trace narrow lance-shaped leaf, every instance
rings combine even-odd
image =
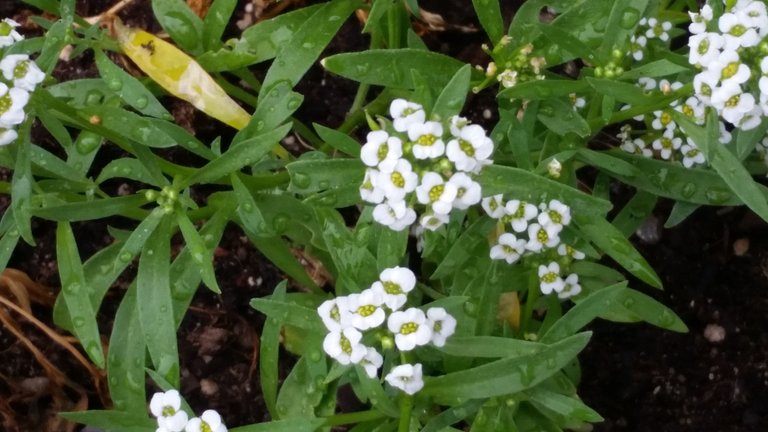
[[[251,116],[233,100],[228,95],[198,63],[172,45],[153,35],[142,30],[126,28],[119,20],[115,20],[115,28],[121,49],[143,71],[162,87],[175,96],[189,102],[203,112],[237,129],[245,128]]]

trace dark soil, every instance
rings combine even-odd
[[[594,338],[581,358],[583,373],[580,393],[585,401],[605,417],[605,422],[595,426],[595,431],[768,431],[768,243],[767,226],[743,209],[704,208],[677,228],[663,231],[661,241],[654,244],[637,243],[640,250],[664,280],[665,292],[637,286],[675,310],[691,329],[689,334],[674,334],[644,324],[628,325],[600,322],[593,324]],[[216,254],[216,273],[224,294],[217,296],[201,288],[182,324],[178,339],[182,366],[182,391],[195,409],[217,408],[230,427],[267,420],[258,380],[258,345],[263,318],[247,305],[251,298],[267,295],[282,277],[249,243],[237,227],[228,228]],[[110,401],[100,399],[87,371],[68,353],[30,324],[21,325],[25,336],[74,382],[80,383],[87,398],[83,401],[75,388],[57,392],[44,370],[16,336],[0,326],[0,431],[53,431],[66,429],[52,421],[55,411],[107,407]],[[424,9],[442,14],[447,24],[444,32],[419,28],[431,48],[475,64],[485,64],[482,33],[470,31],[479,27],[468,0],[420,1]],[[306,124],[314,122],[333,127],[340,125],[357,89],[354,83],[332,76],[316,65],[297,89],[306,99],[296,116]],[[59,285],[55,253],[55,224],[39,221],[34,225],[37,247],[20,245],[10,263],[56,294]],[[83,260],[110,241],[105,224],[130,228],[130,222],[120,219],[74,224]],[[207,139],[232,133],[183,103],[166,97],[166,101],[179,122]],[[361,25],[354,17],[347,22],[324,55],[367,49],[368,38],[360,33]],[[491,127],[496,119],[493,93],[485,92],[470,98],[464,111],[473,121]],[[112,318],[129,280],[127,274],[109,293],[101,310],[101,328],[106,341],[110,332]],[[158,31],[147,2],[139,2],[119,15],[130,24]],[[59,80],[97,75],[88,55],[57,68]],[[0,16],[13,16],[21,22],[32,12],[18,1],[1,1]],[[88,16],[107,9],[113,1],[78,1],[78,13]],[[51,327],[51,304],[36,306],[35,315]],[[517,2],[503,1],[505,16],[510,16]],[[55,145],[41,133],[40,144],[56,152]],[[284,355],[283,376],[293,361]],[[657,216],[663,220],[666,209],[660,208]],[[170,159],[186,157],[172,152]],[[253,70],[263,75],[264,65]],[[9,198],[0,197],[4,209]],[[245,0],[237,8],[242,15]],[[294,1],[295,8],[306,2]],[[30,24],[24,31],[35,32]]]

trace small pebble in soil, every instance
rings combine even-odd
[[[704,332],[704,337],[710,342],[715,343],[720,342],[724,340],[726,336],[726,330],[722,326],[715,324],[710,324],[705,327]]]
[[[661,240],[662,234],[662,227],[660,219],[654,215],[647,217],[637,229],[635,233],[642,242],[649,245],[656,244]]]
[[[749,238],[741,238],[736,240],[733,244],[733,254],[740,257],[745,255],[749,251],[750,243]]]
[[[482,114],[483,118],[487,120],[492,118],[492,114],[491,110],[486,108],[486,109],[483,110]]]
[[[214,381],[207,379],[202,379],[200,382],[200,389],[203,395],[210,397],[214,395],[219,391],[219,387]]]

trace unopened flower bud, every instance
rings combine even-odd
[[[562,168],[562,164],[555,158],[551,159],[547,166],[548,174],[552,178],[556,179],[560,177]]]

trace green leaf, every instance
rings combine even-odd
[[[640,66],[625,72],[618,78],[624,80],[636,80],[642,77],[646,77],[655,78],[677,74],[691,70],[688,68],[684,67],[665,59],[661,59]]]
[[[445,432],[447,427],[457,423],[474,414],[483,404],[486,400],[480,399],[468,401],[448,409],[433,417],[427,422],[421,432]]]
[[[535,406],[541,406],[562,416],[571,421],[592,422],[590,423],[600,422],[604,420],[598,413],[585,404],[575,396],[569,396],[547,390],[537,387],[526,392],[531,403]]]
[[[496,165],[490,165],[483,169],[477,180],[482,185],[484,197],[499,194],[508,194],[518,199],[536,203],[555,198],[560,199],[573,209],[575,213],[595,216],[606,214],[611,208],[611,204],[604,200],[586,194],[574,188],[521,169]]]
[[[51,177],[64,179],[90,186],[92,183],[83,176],[79,171],[67,164],[56,156],[44,149],[35,145],[30,145],[31,159],[33,164],[51,175]]]
[[[574,93],[581,93],[590,89],[589,84],[583,80],[549,79],[544,80],[534,80],[524,82],[503,90],[498,93],[497,98],[536,100],[548,99],[554,97],[568,96]]]
[[[764,118],[760,125],[755,128],[748,130],[736,129],[736,155],[739,160],[743,161],[754,151],[757,144],[759,142],[766,136],[766,131],[768,131],[768,122]]]
[[[240,179],[234,174],[230,176],[232,184],[233,190],[237,199],[237,213],[242,223],[246,226],[248,231],[252,232],[255,236],[275,236],[276,233],[271,224],[268,224],[261,210],[250,192]]]
[[[48,206],[34,209],[33,214],[37,217],[54,221],[67,221],[71,222],[87,220],[102,219],[110,216],[131,214],[130,213],[148,202],[142,194],[128,196],[100,199],[95,201],[90,201],[76,202],[52,206]]]
[[[622,209],[616,217],[611,222],[625,237],[629,238],[647,218],[652,212],[658,200],[656,196],[641,190],[636,193],[632,198]]]
[[[664,228],[668,229],[676,226],[687,218],[700,207],[700,205],[681,201],[677,201],[674,205],[664,225]]]
[[[359,158],[361,146],[356,140],[348,135],[333,129],[328,128],[317,123],[313,123],[314,128],[325,143],[346,154],[355,158]]]
[[[567,312],[548,329],[540,339],[541,343],[552,343],[569,337],[577,332],[596,318],[607,308],[614,304],[618,296],[626,290],[627,282],[624,281],[591,293],[585,298],[581,300]]]
[[[297,418],[290,418],[292,419],[279,420],[255,424],[229,429],[230,432],[314,432],[324,424],[325,420],[323,419]]]
[[[409,232],[408,230],[394,231],[380,224],[376,224],[374,229],[379,231],[376,256],[377,260],[377,269],[382,270],[396,266],[402,262],[406,254]]]
[[[354,388],[359,392],[363,399],[367,399],[375,409],[391,417],[400,417],[400,411],[390,395],[386,393],[380,381],[369,378],[361,366],[356,366],[355,370],[357,377],[357,386]]]
[[[237,0],[214,0],[207,12],[203,22],[202,42],[206,50],[215,48],[221,45],[220,40],[228,24],[237,5]]]
[[[606,79],[602,79],[587,77],[585,81],[599,94],[609,96],[613,98],[617,101],[624,102],[633,106],[644,106],[654,102],[656,98],[645,93],[643,89],[635,85],[614,80]]]
[[[511,357],[519,357],[536,353],[541,351],[547,347],[544,344],[540,343],[502,337],[486,336],[461,336],[455,335],[448,339],[444,346],[436,348],[445,354],[461,357],[492,358]]]
[[[9,260],[15,249],[20,237],[18,230],[14,227],[0,234],[0,272],[2,272],[6,267]],[[13,219],[10,209],[7,209],[4,215],[3,214],[5,220],[6,214],[9,218],[8,220],[12,221]]]
[[[421,390],[420,395],[434,397],[439,401],[446,401],[458,399],[467,399],[482,398],[512,394],[530,388],[547,379],[573,360],[576,355],[585,347],[591,336],[591,332],[585,332],[570,337],[549,346],[540,352],[522,357],[505,358],[469,369],[433,378],[425,378],[425,387]]]
[[[321,290],[307,273],[305,269],[298,261],[285,241],[280,236],[270,237],[264,237],[254,233],[244,225],[243,227],[249,239],[258,250],[263,254],[277,267],[299,283],[313,291]]]
[[[208,288],[215,293],[220,294],[221,290],[218,285],[215,274],[213,264],[213,250],[207,247],[203,239],[185,212],[177,212],[177,222],[193,260],[193,265],[199,269],[203,281]]]
[[[171,114],[167,111],[152,93],[139,81],[109,60],[101,50],[95,49],[95,62],[100,74],[106,83],[110,90],[114,91],[122,100],[133,108],[145,115],[160,118],[172,118]]]
[[[337,288],[350,290],[352,292],[360,292],[364,286],[368,286],[377,279],[379,273],[376,267],[376,260],[367,248],[357,240],[346,226],[345,221],[337,211],[329,208],[317,208],[316,211],[320,220],[322,221],[323,237],[328,247],[328,251],[334,264],[337,268],[337,279],[344,278],[337,281]],[[345,287],[347,281],[354,285]]]
[[[162,186],[155,182],[151,174],[139,160],[131,158],[120,158],[109,162],[102,170],[96,179],[96,183],[100,184],[108,180],[116,178],[129,179],[159,187]]]
[[[542,34],[550,41],[553,46],[558,48],[561,53],[556,59],[555,63],[561,63],[567,60],[575,58],[580,58],[592,63],[597,63],[594,50],[585,43],[578,37],[568,31],[564,30],[569,28],[559,25],[556,21],[549,25],[539,24],[539,28]],[[547,63],[553,63],[551,59],[547,58]]]
[[[282,323],[279,317],[271,317],[266,320],[260,336],[259,370],[260,374],[259,377],[265,404],[272,418],[277,418],[278,414],[276,406],[278,381],[278,363]],[[278,302],[283,302],[285,298],[287,282],[288,281],[284,280],[276,286],[270,300]]]
[[[323,391],[318,391],[315,382],[316,377],[312,376],[310,369],[308,365],[309,361],[307,357],[304,356],[300,358],[282,384],[277,399],[277,410],[280,418],[310,418],[315,417],[315,412],[314,408],[320,403],[323,395]],[[325,361],[324,356],[321,360]]]
[[[241,142],[236,146],[231,147],[228,151],[199,169],[193,174],[180,182],[177,188],[182,189],[194,184],[210,182],[219,179],[239,170],[245,166],[255,162],[265,155],[292,129],[290,123],[286,125]]]
[[[271,318],[277,318],[282,325],[289,325],[309,331],[319,333],[325,333],[326,331],[316,309],[311,308],[293,303],[289,301],[281,301],[268,298],[255,298],[250,301],[250,306],[255,309]]]
[[[181,48],[191,53],[196,54],[200,52],[201,48],[201,42],[200,38],[203,34],[203,22],[187,5],[183,0],[153,0],[151,3],[154,14],[161,26]]]
[[[628,44],[630,36],[634,35],[639,21],[643,15],[649,0],[616,0],[613,3],[604,32],[604,36],[598,51],[598,56],[605,64],[612,59],[611,53],[613,49],[618,49],[623,50]]]
[[[600,168],[608,172],[626,176],[632,176],[641,175],[641,172],[631,164],[615,157],[611,154],[606,152],[600,152],[584,148],[577,149],[576,158],[588,164]]]
[[[199,57],[198,61],[204,68],[210,72],[238,69],[256,63],[265,61],[274,58],[283,46],[287,44],[294,36],[299,27],[324,5],[318,4],[282,14],[249,27],[243,32],[241,39],[236,40],[232,48],[226,47],[215,52],[208,52]]]
[[[105,106],[88,106],[78,109],[81,118],[86,120],[95,116],[100,119],[99,124],[94,127],[94,131],[100,133],[105,132],[114,134],[121,138],[146,147],[163,148],[175,147],[177,142],[156,126],[156,119],[139,115],[119,107]]]
[[[460,113],[465,102],[468,93],[470,89],[470,82],[472,67],[468,64],[460,68],[451,79],[439,95],[432,109],[431,115],[436,118],[447,120],[452,116]]]
[[[107,362],[107,370],[110,395],[115,405],[115,409],[132,413],[144,412],[147,406],[144,372],[146,349],[144,337],[139,318],[137,306],[136,283],[132,283],[118,308],[115,318],[110,339]]]
[[[301,104],[304,96],[291,90],[291,83],[286,80],[277,82],[271,87],[266,90],[266,95],[259,103],[248,125],[238,133],[233,141],[233,145],[238,144],[243,140],[259,134],[277,127],[292,115]]]
[[[375,49],[352,53],[344,53],[327,57],[320,62],[327,70],[338,75],[363,83],[395,88],[415,89],[411,71],[416,70],[428,81],[437,86],[444,86],[449,80],[465,64],[455,59],[435,52],[427,52],[416,49]]]
[[[717,172],[733,193],[741,199],[748,207],[762,218],[768,222],[768,202],[758,185],[737,158],[725,147],[719,144],[719,122],[714,111],[710,110],[708,115],[706,131],[691,121],[683,115],[675,115],[675,119],[685,132],[697,145],[704,154],[706,159],[712,168]]]
[[[602,250],[628,271],[643,281],[656,288],[662,289],[662,282],[647,262],[618,229],[604,219],[577,213],[574,218],[577,226],[582,235]]]
[[[373,2],[372,2],[370,10],[362,32],[365,33],[371,33],[375,30],[378,31],[386,31],[387,25],[382,21],[396,1],[394,0],[378,0]]]
[[[497,45],[504,34],[503,23],[501,12],[500,3],[494,0],[472,0],[473,6],[481,25],[487,34],[489,39],[493,45]]]
[[[583,138],[587,137],[592,133],[589,124],[579,114],[574,111],[572,104],[555,98],[542,101],[539,108],[538,114],[538,118],[546,127],[559,136],[564,136],[569,133],[573,133]]]
[[[148,432],[155,429],[157,425],[156,419],[151,419],[144,415],[136,414],[141,411],[132,412],[110,411],[90,410],[92,411],[68,412],[59,413],[59,415],[71,421],[88,425],[105,431],[124,432]]]
[[[627,322],[644,321],[659,327],[676,332],[683,333],[687,332],[688,328],[678,316],[669,308],[647,295],[632,289],[626,289],[620,293],[616,300],[603,310],[602,316],[606,319],[622,322]]]
[[[11,185],[11,207],[16,226],[22,238],[30,245],[35,245],[31,227],[31,215],[30,202],[32,195],[32,187],[34,180],[31,170],[30,153],[31,153],[30,130],[30,122],[27,120],[19,131],[19,138],[17,139],[16,156]]]
[[[62,19],[53,24],[46,33],[40,55],[34,60],[40,69],[49,76],[58,61],[60,53],[67,44],[68,40],[65,36],[72,23],[71,20]]]
[[[304,194],[331,189],[336,189],[350,185],[360,186],[363,180],[365,168],[360,159],[329,159],[325,160],[301,160],[290,163],[286,167],[291,177],[291,182],[288,190]]]
[[[285,80],[290,82],[291,86],[295,86],[317,59],[349,15],[360,6],[359,0],[334,0],[325,4],[299,27],[289,41],[283,45],[263,81],[263,88],[268,89],[276,83]],[[260,104],[265,94],[260,92],[259,97]]]
[[[102,349],[100,335],[96,318],[96,313],[90,301],[88,294],[88,287],[83,269],[74,235],[69,224],[61,221],[57,226],[56,237],[56,252],[62,289],[61,293],[71,318],[75,334],[91,360],[102,369],[105,365],[104,354]]]
[[[173,308],[169,276],[170,256],[170,222],[169,218],[163,218],[158,226],[150,236],[140,257],[137,278],[137,299],[139,318],[149,353],[156,371],[177,388],[179,387],[179,361],[176,337],[176,329],[173,317]]]

